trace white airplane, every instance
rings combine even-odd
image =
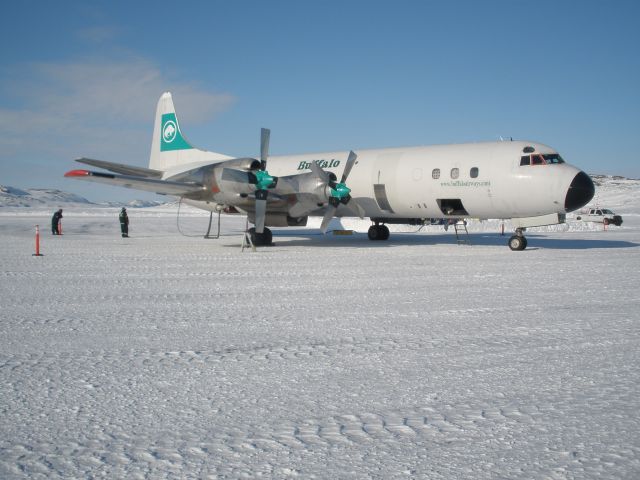
[[[388,240],[390,231],[385,224],[426,224],[438,221],[451,222],[464,218],[490,219],[510,219],[516,231],[507,244],[513,250],[524,250],[528,244],[523,232],[529,227],[563,223],[567,212],[581,208],[594,197],[594,184],[587,174],[570,165],[551,147],[531,141],[509,141],[379,149],[268,157],[269,130],[262,129],[260,158],[236,158],[195,148],[187,141],[180,128],[171,96],[168,92],[161,96],[157,108],[149,165],[145,168],[85,158],[75,160],[113,173],[79,170],[67,172],[66,177],[115,185],[180,197],[187,203],[206,210],[244,213],[255,226],[250,231],[254,245],[269,245],[272,241],[271,227],[304,226],[309,216],[323,216],[321,231],[325,233],[332,216],[370,217],[372,224],[367,234],[371,240]]]

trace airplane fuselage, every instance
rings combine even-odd
[[[557,154],[552,148],[535,142],[517,141],[475,143],[364,150],[356,150],[358,157],[348,180],[352,196],[364,210],[366,217],[395,219],[412,218],[458,218],[463,217],[488,218],[534,217],[553,213],[564,214],[567,210],[566,201],[567,191],[581,170],[567,163],[532,165],[520,165],[526,147],[531,147],[539,154]],[[311,162],[318,162],[322,168],[340,178],[349,152],[343,151],[299,155],[273,156],[269,158],[269,172],[276,176],[296,175],[309,172]],[[209,201],[188,201],[193,205],[213,211],[217,202],[214,194]],[[354,209],[341,205],[336,216],[355,216]],[[180,172],[174,171],[165,179],[180,178]],[[193,169],[193,165],[186,165],[184,171]]]

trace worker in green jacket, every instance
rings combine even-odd
[[[63,217],[62,213],[63,211],[64,210],[60,209],[53,214],[52,221],[52,234],[55,235],[60,235],[60,227],[59,225],[60,221]]]
[[[120,212],[119,217],[120,224],[121,228],[122,237],[127,239],[128,235],[128,231],[129,219],[126,210],[127,209],[123,207]]]

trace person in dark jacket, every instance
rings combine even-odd
[[[123,207],[120,212],[119,217],[120,224],[121,228],[122,237],[124,238],[128,237],[128,229],[129,221],[128,216],[126,210],[127,209]]]
[[[54,235],[58,235],[60,234],[59,225],[60,219],[64,218],[63,217],[62,213],[63,209],[60,209],[54,213],[52,219],[51,228],[52,226],[52,234]]]

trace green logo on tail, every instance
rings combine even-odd
[[[193,148],[183,137],[180,131],[175,113],[162,114],[161,140],[160,151],[169,151],[189,149]]]

